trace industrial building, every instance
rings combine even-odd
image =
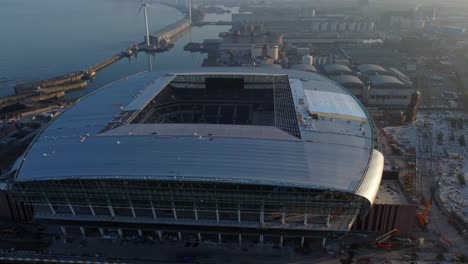
[[[251,239],[261,243],[265,240],[282,245],[285,239],[299,239],[302,244],[307,237],[349,231],[356,219],[369,213],[379,188],[384,164],[382,155],[374,146],[375,139],[373,123],[365,109],[349,92],[321,75],[307,72],[253,68],[221,68],[139,74],[111,84],[86,97],[56,119],[39,135],[14,168],[15,176],[8,189],[17,200],[33,208],[35,219],[66,235],[157,236],[161,239],[163,232],[174,232],[179,239],[191,237],[202,240],[215,238],[220,241],[234,236],[240,242]]]
[[[251,57],[252,59],[256,59],[259,57],[266,58],[270,58],[274,61],[278,60],[279,53],[279,49],[278,45],[257,44],[253,44],[251,47]]]
[[[346,75],[342,74],[344,75],[334,75],[330,76],[330,79],[338,83],[349,90],[351,92],[360,100],[365,104],[367,103],[369,94],[369,86],[365,85],[358,77],[351,75]]]
[[[387,69],[379,65],[371,64],[362,64],[351,68],[345,65],[339,64],[327,64],[321,66],[322,72],[331,79],[349,90],[363,103],[369,107],[390,110],[406,111],[411,104],[415,96],[420,97],[409,80],[409,78],[398,70],[391,67]]]
[[[398,107],[407,107],[411,100],[411,95],[415,92],[414,88],[409,86],[405,84],[394,76],[386,75],[371,75],[366,77],[369,82],[371,86],[369,93],[368,104],[371,105],[385,105],[391,107],[393,106]]]
[[[325,33],[335,32],[348,33],[373,33],[375,25],[374,21],[368,19],[364,20],[360,18],[354,18],[342,15],[324,16],[315,16],[315,11],[313,16],[306,17],[302,16],[295,16],[285,11],[284,15],[278,13],[282,12],[276,9],[274,14],[267,9],[253,13],[232,14],[233,28],[235,30],[248,30],[252,31],[256,30],[255,25],[261,25],[262,30],[277,32],[284,32],[288,36],[290,30],[294,28],[296,32]]]

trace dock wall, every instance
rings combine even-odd
[[[91,70],[97,72],[107,67],[116,62],[124,57],[125,56],[121,53],[120,53],[118,54],[117,54],[103,62],[91,68]]]
[[[186,30],[191,27],[192,23],[189,19],[183,19],[167,26],[162,29],[161,30],[150,34],[150,42],[153,44],[158,44],[162,41],[166,39],[170,40],[176,37],[180,34],[184,32]],[[145,39],[146,41],[146,36]]]

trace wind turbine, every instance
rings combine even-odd
[[[152,57],[153,55],[149,53],[147,53],[148,57],[149,69],[149,71],[153,71],[153,66]]]
[[[149,33],[148,18],[147,11],[147,7],[151,7],[150,5],[146,3],[142,0],[141,3],[140,9],[138,11],[137,15],[140,14],[140,13],[142,9],[144,10],[144,14],[146,30],[146,45],[149,46],[150,44]]]

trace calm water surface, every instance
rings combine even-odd
[[[143,41],[144,29],[144,22],[142,14],[137,16],[140,1],[136,0],[0,0],[0,96],[12,94],[12,87],[18,83],[47,78],[66,73],[85,69],[138,42]],[[225,26],[207,26],[193,28],[176,41],[174,48],[168,52],[157,54],[152,57],[153,70],[200,66],[206,55],[186,52],[182,49],[189,41],[200,42],[208,38],[217,38],[220,32],[226,31],[231,27]],[[82,95],[106,84],[132,74],[149,69],[149,55],[141,52],[137,58],[123,59],[111,66],[100,72],[94,81],[90,82],[87,90],[73,93],[75,95]],[[184,17],[184,14],[173,8],[161,5],[153,4],[154,8],[149,9],[150,31],[155,31]],[[210,21],[231,20],[231,14],[216,15],[208,14],[206,19]]]

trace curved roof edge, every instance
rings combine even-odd
[[[339,83],[340,84],[357,84],[364,85],[364,83],[357,77],[353,75],[335,75],[333,76],[329,76],[330,79],[335,81]]]
[[[405,84],[397,78],[393,76],[387,75],[371,75],[373,76],[368,76],[367,78],[374,86],[389,85],[394,85],[405,86]]]
[[[232,184],[252,184],[274,186],[284,186],[302,188],[318,189],[331,191],[335,191],[352,194],[362,197],[368,201],[368,209],[372,206],[377,195],[382,177],[384,166],[384,157],[378,150],[372,150],[371,157],[369,161],[367,169],[358,188],[353,192],[351,191],[328,187],[320,185],[308,184],[299,184],[295,183],[278,181],[274,182],[270,181],[239,179],[228,179],[195,177],[177,176],[170,176],[160,177],[158,181],[176,181],[199,182],[225,183]],[[94,180],[98,179],[103,180],[119,179],[132,180],[154,180],[154,178],[141,175],[140,176],[110,175],[104,175],[96,176],[88,175],[86,176],[79,176],[71,179],[68,177],[56,177],[44,178],[39,180],[15,181],[19,182],[56,181],[65,180]]]
[[[357,195],[363,197],[369,201],[371,207],[372,206],[377,195],[380,185],[384,168],[384,157],[378,150],[373,150],[370,161],[369,160],[368,168],[365,174],[361,183],[355,193]]]
[[[362,65],[358,65],[357,68],[359,71],[365,74],[366,73],[374,71],[381,72],[389,72],[386,69],[379,65],[375,64],[360,64]]]
[[[71,178],[68,176],[60,177],[62,176],[46,177],[40,179],[24,180],[23,179],[17,180],[13,183],[11,185],[15,184],[53,181],[64,181],[87,180],[127,180],[125,181],[140,180],[156,181],[165,182],[197,182],[202,183],[225,184],[247,184],[281,187],[291,187],[307,189],[312,189],[345,193],[353,195],[357,195],[356,192],[349,190],[320,185],[316,184],[298,183],[283,181],[260,180],[246,179],[224,178],[195,177],[191,176],[173,176],[169,175],[159,176],[156,180],[154,177],[145,175],[81,175],[79,176],[75,176]]]
[[[327,64],[323,66],[325,72],[328,73],[340,72],[341,71],[345,72],[352,73],[352,71],[347,65],[341,64]]]

